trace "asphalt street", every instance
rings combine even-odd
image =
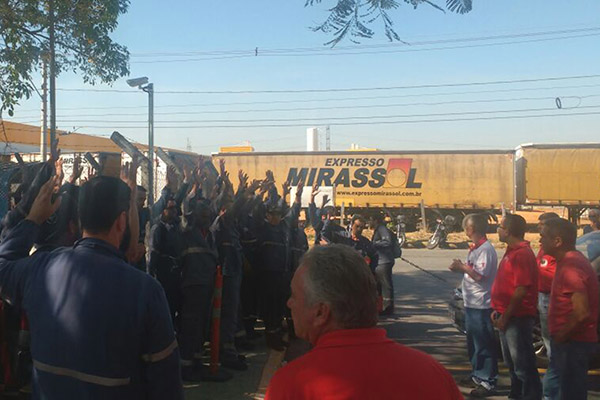
[[[470,366],[468,362],[465,337],[451,323],[448,313],[448,302],[452,296],[453,289],[461,283],[462,275],[449,272],[448,267],[454,258],[464,259],[468,250],[446,250],[406,249],[403,256],[408,260],[431,272],[447,282],[434,278],[398,259],[393,270],[395,290],[396,314],[381,320],[379,324],[388,331],[388,335],[403,344],[423,351],[433,356],[449,370],[457,381],[469,374]],[[256,351],[248,354],[249,370],[244,372],[234,372],[234,379],[225,383],[202,383],[198,385],[190,385],[186,390],[186,400],[210,399],[262,399],[270,376],[284,363],[308,351],[309,345],[295,340],[287,353],[269,352],[262,341],[258,339]],[[509,388],[509,380],[506,368],[500,363],[500,375],[498,395],[490,399],[506,399]],[[600,371],[591,371],[588,384],[590,390],[588,399],[600,399]],[[467,400],[470,389],[460,388]],[[499,250],[500,257],[504,250]]]

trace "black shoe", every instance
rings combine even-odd
[[[195,369],[191,367],[182,367],[182,380],[189,382],[201,382],[205,381],[220,382],[224,382],[232,378],[233,376],[232,374],[222,369],[218,369],[213,375],[208,367],[204,366],[198,369]]]
[[[238,371],[244,371],[248,369],[248,366],[245,360],[241,360],[237,355],[228,355],[221,358],[221,365],[226,368]]]
[[[462,387],[476,389],[478,386],[473,380],[471,376],[468,376],[459,380],[458,385]]]
[[[389,316],[394,314],[394,308],[393,306],[389,306],[378,314],[381,316]]]
[[[495,390],[493,389],[488,389],[483,386],[479,385],[481,386],[478,386],[470,392],[470,396],[473,397],[479,398],[483,398],[491,396],[495,394]]]
[[[280,332],[267,332],[265,335],[266,343],[268,347],[274,350],[279,351],[284,351],[286,347],[286,346],[290,344],[288,343],[282,339],[281,334]]]
[[[519,389],[511,388],[509,393],[508,395],[508,399],[513,400],[520,400],[522,397],[520,387]]]
[[[238,351],[251,351],[255,349],[255,344],[251,342],[244,336],[244,337],[235,338],[235,346]]]

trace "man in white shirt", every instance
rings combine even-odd
[[[488,226],[486,214],[470,214],[463,219],[463,227],[467,236],[472,241],[466,262],[456,259],[449,268],[453,271],[463,273],[462,290],[465,309],[465,323],[466,327],[468,352],[472,367],[472,372],[469,378],[460,383],[474,388],[470,394],[473,397],[485,397],[491,395],[495,389],[498,373],[495,335],[492,323],[491,292],[497,269],[497,254],[493,246],[487,239],[486,234]]]

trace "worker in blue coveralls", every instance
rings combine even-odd
[[[32,342],[33,372],[33,399],[85,398],[90,399],[183,399],[179,365],[179,353],[165,295],[158,282],[129,265],[119,250],[129,239],[126,232],[137,232],[137,227],[128,230],[130,209],[135,207],[135,184],[133,190],[117,178],[102,176],[91,179],[81,187],[79,198],[79,216],[83,238],[70,247],[60,248],[54,251],[29,254],[40,227],[59,207],[60,199],[53,201],[53,192],[58,179],[52,178],[43,185],[26,218],[8,232],[0,247],[0,293],[5,299],[23,306],[29,318]]]

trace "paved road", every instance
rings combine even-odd
[[[469,370],[465,337],[452,326],[448,316],[447,305],[453,290],[460,283],[461,275],[450,272],[447,268],[453,258],[465,258],[467,250],[435,250],[407,249],[404,253],[405,258],[445,279],[447,283],[431,277],[398,259],[393,271],[396,291],[396,303],[397,311],[395,315],[380,322],[381,326],[386,328],[389,336],[401,343],[418,349],[430,354],[446,366],[457,380],[467,375]],[[227,383],[204,383],[186,391],[186,400],[210,399],[239,399],[260,398],[268,381],[269,377],[283,361],[284,354],[275,352],[268,353],[263,343],[259,342],[258,350],[250,355],[250,371],[235,373],[235,379]],[[490,399],[507,399],[509,380],[505,367],[501,364],[498,396]],[[589,382],[590,392],[588,399],[600,399],[600,376],[590,376]],[[286,359],[292,359],[309,349],[304,343],[296,341],[285,356]],[[467,400],[469,389],[461,388]]]

